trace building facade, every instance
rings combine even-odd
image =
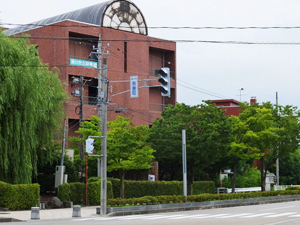
[[[56,66],[59,70],[60,78],[68,93],[68,98],[65,102],[66,116],[69,136],[75,136],[75,132],[79,127],[79,98],[70,94],[75,90],[79,90],[79,84],[73,82],[74,78],[78,78],[82,75],[84,79],[83,104],[83,119],[87,120],[93,115],[98,115],[98,69],[97,58],[91,53],[96,51],[93,46],[97,47],[100,36],[102,46],[110,46],[106,49],[109,53],[109,57],[104,56],[102,63],[107,65],[107,76],[109,80],[109,92],[108,121],[114,120],[118,115],[130,118],[134,126],[145,125],[151,126],[155,118],[159,117],[166,104],[176,104],[176,43],[148,36],[148,30],[145,19],[142,13],[134,3],[128,0],[113,0],[46,19],[3,31],[8,35],[19,35],[24,32],[30,35],[30,43],[37,46],[40,57],[44,63],[48,63],[51,70]],[[161,93],[158,88],[160,84],[158,80],[158,70],[163,67],[169,67],[171,72],[171,97],[162,97]],[[130,76],[138,76],[138,98],[130,98]]]

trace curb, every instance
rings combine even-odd
[[[266,197],[260,198],[240,199],[234,200],[212,201],[204,202],[182,203],[173,204],[151,205],[142,206],[124,207],[115,207],[107,208],[107,216],[123,216],[127,215],[148,214],[152,213],[171,212],[183,211],[194,210],[200,210],[216,208],[221,208],[241,206],[254,205],[266,204],[283,202],[294,201],[300,201],[300,195],[296,195],[294,196],[286,196]]]

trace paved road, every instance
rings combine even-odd
[[[64,225],[72,224],[76,225],[87,224],[93,225],[95,224],[112,225],[116,224],[120,225],[151,224],[177,225],[186,223],[189,225],[199,224],[214,225],[224,224],[235,225],[289,225],[300,224],[300,201],[295,201],[293,202],[249,206],[215,209],[201,210],[177,212],[178,213],[165,213],[141,215],[136,215],[117,217],[104,217],[94,216],[82,218],[74,218],[54,220],[27,221],[26,224],[35,225],[39,224]],[[12,224],[16,224],[20,225],[20,223],[9,223]]]

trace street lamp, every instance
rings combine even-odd
[[[240,102],[241,100],[241,91],[245,89],[242,88],[240,90],[239,88],[240,94]]]

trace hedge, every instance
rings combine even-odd
[[[125,180],[125,198],[138,198],[146,196],[151,196],[172,195],[181,195],[183,192],[183,182],[181,181],[137,181]],[[193,194],[211,193],[211,194],[215,193],[215,185],[213,181],[195,181],[193,187]],[[113,188],[113,194],[116,198],[120,196],[120,179],[114,178],[108,178],[109,181],[111,181]],[[91,182],[98,180],[99,178],[92,177],[88,180]]]
[[[277,196],[300,195],[300,190],[281,190],[279,191],[253,192],[243,193],[239,193],[217,194],[203,194],[187,196],[187,199],[184,195],[162,196],[146,196],[141,198],[119,199],[121,198],[111,199],[108,200],[107,205],[112,207],[117,206],[135,205],[162,204],[176,203],[189,202],[202,202],[206,201],[229,200],[237,199],[256,198]]]
[[[72,204],[81,205],[85,205],[86,203],[86,184],[77,182],[75,183],[66,183],[59,185],[58,196],[58,198],[62,201],[71,201],[74,203]],[[89,182],[88,185],[88,201],[89,205],[99,205],[100,203],[100,189],[101,185],[100,181],[96,181],[98,182]],[[113,198],[112,184],[109,180],[107,183],[107,198],[109,199]]]
[[[39,204],[40,198],[40,188],[39,184],[22,184],[14,185],[2,182],[0,182],[0,207],[4,207],[9,209],[10,210],[21,210],[32,209],[30,208]]]

